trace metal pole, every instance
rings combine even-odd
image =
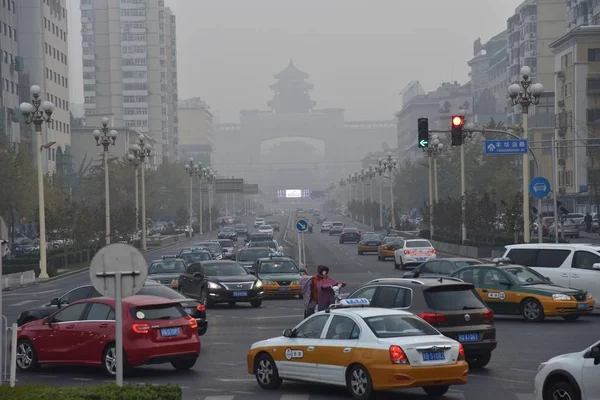
[[[438,192],[438,174],[437,161],[437,157],[434,156],[433,160],[433,164],[434,184],[434,201],[437,203],[439,201]]]
[[[530,215],[529,192],[529,157],[528,153],[523,155],[523,226],[523,231],[524,243],[530,243]],[[528,107],[523,107],[523,139],[528,139]]]
[[[104,162],[105,184],[105,225],[106,229],[105,238],[105,245],[109,245],[111,243],[110,224],[110,200],[109,183],[108,160],[108,148],[106,145],[104,152]]]
[[[380,180],[379,185],[379,203],[380,207],[379,216],[380,226],[383,230],[383,212],[382,194],[383,184],[383,180]]]
[[[117,363],[116,367],[116,386],[123,386],[123,335],[122,297],[122,277],[121,272],[115,272],[114,279],[115,277],[115,311],[116,337],[115,341],[116,359]]]
[[[432,200],[433,194],[433,167],[432,158],[430,155],[428,158],[429,169],[428,167],[428,175],[429,197],[428,202],[429,210],[429,214],[430,234],[430,239],[433,239],[434,230],[433,217],[433,198]]]
[[[135,185],[135,207],[136,227],[136,232],[139,231],[139,198],[138,177],[138,166],[134,164]]]
[[[393,177],[392,173],[393,174],[392,170],[389,171],[390,177],[389,175],[390,183],[390,191],[391,211],[391,229],[394,229],[396,220],[395,217],[395,208],[393,192],[393,183],[394,185]]]
[[[4,239],[0,237],[0,387],[2,384],[4,379],[5,365],[5,359],[3,358],[5,334],[4,325],[5,318],[3,316],[3,304],[2,300],[3,292],[3,261],[2,259],[4,254]],[[12,358],[15,353],[11,353],[11,360]]]
[[[542,199],[538,197],[538,241],[539,243],[543,243],[543,238],[542,219]]]
[[[366,212],[365,207],[365,203],[364,184],[364,180],[361,180],[361,194],[362,212],[362,223],[365,224],[365,214]]]
[[[555,243],[559,242],[558,228],[559,218],[558,201],[557,199],[559,191],[558,171],[557,156],[557,152],[556,141],[553,136],[551,143],[552,157],[552,165],[554,181],[553,185],[554,199],[553,197],[554,218],[554,222],[555,228],[554,233],[555,239]]]
[[[226,193],[224,194],[225,200],[225,215],[227,216],[229,215],[228,210],[228,193]]]
[[[142,206],[142,217],[141,215],[142,223],[142,227],[141,246],[142,250],[147,250],[147,224],[146,211],[145,180],[145,165],[143,159],[140,164],[141,174],[140,172],[141,178]]]
[[[461,216],[462,214],[461,223],[461,233],[462,243],[464,244],[467,238],[466,225],[466,211],[465,196],[466,192],[465,185],[465,164],[464,143],[460,147],[460,159],[461,181]]]
[[[38,194],[39,218],[40,258],[40,272],[39,279],[48,279],[46,251],[47,251],[45,225],[45,210],[44,187],[44,178],[42,162],[42,132],[41,121],[40,124],[35,124],[36,138],[36,146],[38,151],[37,156]]]
[[[372,227],[374,227],[373,210],[372,204],[373,202],[373,179],[371,176],[370,183],[370,201],[369,205],[370,205],[369,211],[370,217],[370,223]]]
[[[208,192],[209,220],[209,231],[212,231],[212,183],[210,183],[208,188]]]
[[[193,182],[193,174],[190,174],[190,193],[189,212],[189,228],[190,236],[189,234],[190,239],[193,235],[192,228],[193,205],[193,194],[192,190]]]
[[[199,203],[199,218],[200,222],[199,227],[199,234],[203,234],[204,225],[203,224],[203,193],[202,191],[203,187],[203,183],[201,178],[200,180],[200,185],[199,183],[200,188],[200,192],[199,197],[200,198]]]
[[[302,261],[301,260],[302,255],[301,248],[301,235],[299,231],[297,233],[297,238],[298,256],[298,262],[300,265]]]
[[[232,193],[232,215],[235,219],[236,213],[236,198],[235,193]]]
[[[14,387],[16,383],[16,365],[17,343],[17,339],[18,327],[17,323],[13,323],[11,330],[11,346],[10,369],[10,382],[9,380],[10,387]]]

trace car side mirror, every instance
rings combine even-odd
[[[594,365],[596,365],[600,364],[600,345],[595,345],[585,354],[584,358],[593,358],[594,360]]]
[[[595,263],[592,265],[592,269],[596,270],[600,270],[600,263]]]
[[[293,338],[295,337],[295,333],[293,329],[285,329],[283,333],[283,336],[287,338]]]
[[[58,298],[55,298],[51,299],[50,305],[60,307],[60,303]]]
[[[202,273],[200,272],[195,272],[194,274],[193,272],[193,277],[196,278],[202,278],[204,277]]]
[[[44,318],[43,323],[45,325],[50,325],[52,321],[52,317],[51,316],[49,317]]]
[[[551,282],[551,279],[548,277],[544,277],[546,281]]]

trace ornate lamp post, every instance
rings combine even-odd
[[[370,225],[374,227],[373,209],[372,205],[373,201],[373,179],[376,175],[375,167],[371,164],[370,164],[368,169],[365,172],[366,176],[369,181],[370,189],[369,199],[370,201],[369,205],[370,205],[369,211],[370,221]]]
[[[142,225],[141,246],[142,250],[147,250],[147,226],[145,200],[145,161],[151,154],[152,148],[149,144],[145,142],[145,136],[141,133],[138,137],[138,142],[132,145],[131,152],[128,156],[130,162],[133,160],[138,160],[138,164],[140,165],[141,177],[142,209]],[[137,189],[137,178],[136,179],[136,191]],[[135,176],[137,177],[137,171]]]
[[[530,105],[537,105],[544,90],[543,85],[539,83],[532,84],[531,77],[531,68],[525,65],[521,69],[522,80],[518,83],[511,84],[507,89],[513,105],[520,105],[522,109],[523,120],[523,139],[528,139],[528,112]],[[524,243],[530,243],[530,216],[529,193],[529,153],[523,154],[523,231]]]
[[[189,163],[185,164],[185,172],[189,175],[190,179],[190,192],[189,215],[189,237],[191,238],[193,235],[192,225],[193,213],[193,178],[199,169],[199,166],[196,164],[194,164],[194,159],[190,157]]]
[[[203,191],[202,193],[204,179],[205,181],[210,170],[207,168],[201,166],[201,163],[199,163],[196,173],[199,178],[199,186],[200,190],[199,199],[200,197],[199,204],[199,234],[203,234],[204,226],[204,221]]]
[[[41,89],[38,85],[34,85],[30,87],[30,92],[33,98],[31,103],[23,102],[19,107],[27,124],[34,124],[36,135],[36,146],[39,152],[36,154],[37,162],[38,199],[39,215],[40,258],[40,279],[48,279],[46,252],[47,248],[45,230],[45,210],[44,187],[44,177],[42,161],[42,153],[44,149],[49,149],[56,142],[50,142],[42,145],[42,126],[44,122],[48,123],[52,122],[52,113],[55,107],[54,104],[48,101],[42,101],[40,97]],[[10,190],[10,188],[6,188],[2,190]]]
[[[385,169],[387,169],[389,173],[390,187],[391,214],[391,219],[392,229],[394,229],[396,220],[395,219],[395,210],[393,190],[394,183],[393,172],[397,166],[397,161],[391,157],[389,152],[387,159],[385,159],[383,164]]]
[[[136,228],[136,234],[139,229],[139,198],[138,175],[138,167],[141,161],[131,153],[127,156],[130,165],[134,167],[135,175],[135,206]]]
[[[106,231],[105,236],[105,244],[107,245],[111,243],[110,222],[110,200],[109,183],[108,160],[108,151],[110,144],[115,145],[117,136],[118,134],[116,130],[108,128],[109,119],[105,116],[102,120],[102,126],[101,130],[95,130],[92,132],[93,136],[96,141],[97,146],[103,146],[104,154],[103,152],[104,158],[103,156],[105,179],[105,227]]]
[[[382,198],[383,186],[383,182],[380,178],[379,185],[379,203],[380,207],[379,214],[380,227],[383,228],[383,202]],[[378,165],[375,167],[376,169],[377,174],[381,177],[385,169],[383,165],[383,158],[378,159]]]
[[[429,199],[428,203],[429,209],[430,238],[433,238],[434,230],[433,218],[434,202],[438,202],[438,193],[437,170],[437,156],[441,153],[444,146],[440,141],[438,135],[431,136],[430,146],[425,150],[428,157],[429,173]]]
[[[213,190],[212,185],[213,187],[213,182],[216,176],[213,171],[209,168],[207,168],[206,179],[208,183],[208,196],[209,218],[209,231],[212,231],[212,225],[213,221],[212,216],[212,200]]]

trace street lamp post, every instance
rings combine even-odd
[[[210,172],[210,168],[201,167],[201,163],[199,163],[198,169],[196,172],[199,179],[199,192],[200,190],[199,199],[199,234],[203,234],[204,226],[204,218],[203,193],[202,188],[203,190],[203,183],[206,179]]]
[[[118,133],[115,129],[109,130],[108,125],[109,121],[107,117],[102,117],[102,126],[101,130],[96,129],[92,132],[93,136],[96,141],[97,146],[103,146],[104,153],[103,154],[105,181],[105,227],[106,231],[105,236],[105,243],[107,246],[111,242],[110,219],[110,200],[109,183],[108,160],[108,151],[110,144],[115,145]]]
[[[365,169],[361,169],[359,173],[359,177],[361,186],[361,193],[362,213],[362,223],[365,224],[366,218],[366,205],[364,189],[364,185],[367,178],[366,172]]]
[[[531,77],[531,68],[524,65],[521,69],[522,80],[518,83],[511,84],[507,89],[513,105],[521,105],[523,118],[523,139],[528,139],[528,113],[530,105],[535,105],[539,103],[540,97],[544,90],[543,85],[539,83],[532,84]],[[523,231],[524,243],[530,243],[530,215],[529,192],[529,156],[527,153],[523,155]]]
[[[383,201],[382,197],[383,187],[383,181],[381,177],[385,169],[384,170],[383,164],[383,160],[384,159],[380,158],[376,167],[376,171],[380,177],[379,184],[379,216],[380,226],[383,230]]]
[[[135,175],[135,206],[136,228],[136,235],[139,230],[139,194],[138,179],[138,175],[139,159],[132,154],[128,154],[128,159],[129,163],[134,167]]]
[[[437,157],[441,152],[443,148],[443,145],[440,141],[437,135],[432,136],[430,146],[425,150],[428,157],[429,171],[429,214],[430,234],[430,238],[433,239],[434,231],[433,215],[434,211],[434,202],[438,202],[438,193],[437,170]]]
[[[21,103],[19,108],[22,113],[27,124],[34,124],[36,135],[38,192],[40,252],[40,259],[39,263],[40,267],[39,279],[48,279],[46,252],[45,217],[44,182],[44,178],[42,160],[42,153],[44,149],[49,149],[56,142],[50,142],[42,145],[42,126],[44,122],[48,123],[52,122],[52,113],[55,107],[54,104],[48,101],[42,101],[40,97],[41,87],[34,85],[30,87],[30,92],[33,98],[31,103]],[[6,191],[11,188],[5,188]]]
[[[395,219],[395,210],[393,190],[394,182],[393,176],[393,172],[396,168],[397,164],[397,161],[391,157],[391,154],[388,154],[388,158],[384,160],[384,167],[389,171],[390,189],[391,213],[391,229],[394,229],[396,220]]]
[[[207,179],[208,185],[208,196],[209,218],[209,231],[212,231],[212,221],[213,223],[212,216],[212,196],[213,192],[212,183],[215,179],[215,175],[213,171],[209,168],[207,172],[206,181]]]
[[[137,160],[140,167],[140,173],[142,200],[142,217],[141,215],[142,225],[141,246],[142,250],[147,250],[147,226],[145,199],[145,161],[151,154],[152,148],[149,144],[145,142],[145,136],[141,133],[138,137],[138,142],[132,145],[131,152],[128,157],[130,161]],[[136,192],[137,190],[137,178],[136,180]]]
[[[185,170],[188,174],[190,178],[190,191],[189,214],[189,237],[191,238],[193,235],[192,227],[193,211],[193,178],[199,168],[198,164],[194,164],[194,159],[190,157],[189,163],[185,164]]]
[[[371,164],[370,163],[369,167],[366,172],[369,180],[370,190],[370,200],[369,204],[370,206],[369,210],[370,220],[370,224],[373,228],[374,226],[373,209],[372,205],[373,201],[373,178],[374,178],[376,174],[375,167]]]

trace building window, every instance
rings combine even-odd
[[[91,92],[95,91],[95,84],[84,84],[84,92]]]
[[[587,123],[590,124],[600,124],[600,109],[587,109]]]
[[[94,97],[85,97],[84,99],[84,103],[87,104],[95,104],[96,102],[96,98]]]
[[[591,48],[593,49],[588,49],[588,61],[600,61],[600,48]]]

